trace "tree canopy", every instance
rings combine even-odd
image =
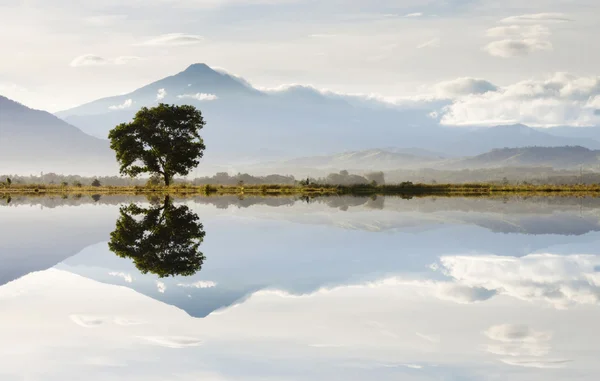
[[[121,207],[115,230],[110,234],[109,249],[120,257],[132,259],[136,267],[143,273],[151,272],[161,277],[173,276],[177,275],[190,276],[201,270],[205,257],[199,249],[205,236],[205,232],[197,214],[193,213],[186,205],[174,206],[170,196],[166,196],[162,205],[147,208],[143,208],[135,204]]]
[[[202,158],[205,147],[203,140],[199,134],[205,123],[201,112],[191,105],[170,105],[161,103],[157,106],[150,108],[144,107],[137,112],[132,122],[120,124],[110,131],[109,136],[111,148],[115,151],[121,174],[128,175],[134,177],[142,173],[160,174],[164,179],[165,185],[170,185],[172,180],[175,175],[185,176],[200,163],[198,159]]]

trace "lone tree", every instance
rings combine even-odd
[[[132,122],[120,124],[110,131],[109,136],[111,147],[116,153],[116,158],[120,165],[120,173],[134,177],[142,173],[147,173],[157,174],[163,177],[165,185],[170,185],[175,175],[185,176],[200,163],[198,159],[202,158],[205,145],[198,132],[206,125],[201,112],[191,105],[170,105],[161,103],[157,106],[150,108],[144,107],[137,112]]]
[[[120,257],[132,259],[136,267],[144,274],[149,272],[157,275],[162,278],[175,275],[190,276],[201,270],[205,257],[200,248],[206,234],[197,214],[185,205],[175,206],[170,197],[166,196],[162,205],[153,206],[149,208],[144,208],[135,204],[131,204],[120,208],[120,216],[116,224],[116,228],[110,235],[109,249]]]

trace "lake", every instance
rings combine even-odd
[[[185,199],[98,195],[91,197],[50,198],[15,196],[0,201],[0,380],[182,380],[600,380],[600,225],[600,198],[459,198],[329,197],[325,198],[195,197]]]

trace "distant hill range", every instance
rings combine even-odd
[[[108,173],[115,173],[117,168],[114,153],[110,150],[108,141],[92,137],[48,112],[31,109],[0,95],[0,173],[33,173],[37,174],[42,171],[70,172],[93,175]]]
[[[457,158],[446,158],[438,156],[408,154],[376,149],[360,151],[347,152],[333,155],[305,157],[295,159],[263,163],[249,167],[249,171],[253,173],[291,173],[295,170],[310,174],[310,170],[318,171],[322,174],[328,172],[344,170],[355,171],[367,171],[371,170],[386,171],[392,171],[398,169],[419,169],[428,168],[444,170],[454,170],[511,167],[551,167],[557,169],[578,169],[582,166],[587,170],[600,171],[600,150],[592,150],[579,146],[565,146],[561,147],[528,147],[495,149],[480,155]]]
[[[160,102],[196,105],[203,113],[208,123],[202,133],[208,147],[200,167],[193,175],[211,174],[221,170],[232,171],[257,169],[294,175],[294,168],[377,170],[391,170],[401,168],[485,168],[506,165],[524,166],[549,165],[558,168],[595,164],[595,150],[600,149],[600,143],[594,139],[600,129],[563,127],[547,129],[531,128],[521,124],[477,129],[440,126],[429,114],[432,110],[416,108],[405,109],[365,98],[321,92],[311,87],[291,86],[275,91],[266,91],[255,88],[242,78],[211,68],[204,64],[194,64],[178,74],[161,79],[127,94],[100,99],[56,114],[60,118],[43,111],[34,110],[0,96],[0,172],[17,173],[61,172],[88,175],[115,174],[117,169],[114,157],[106,140],[109,130],[118,124],[132,119],[136,111],[143,106],[153,106]],[[542,151],[535,147],[558,148]]]
[[[276,91],[264,91],[254,88],[246,81],[236,76],[215,70],[204,64],[194,64],[178,74],[161,79],[127,94],[105,98],[56,114],[91,135],[104,138],[115,125],[130,120],[140,107],[155,105],[159,102],[195,105],[201,109],[208,123],[203,134],[207,143],[206,160],[230,163],[281,159],[305,156],[319,156],[351,150],[360,151],[374,147],[398,147],[434,151],[446,156],[468,156],[481,154],[496,148],[538,146],[581,146],[592,149],[600,149],[600,143],[588,137],[554,136],[549,129],[543,131],[520,125],[473,129],[441,126],[429,116],[430,109],[403,109],[381,102],[355,97],[321,92],[311,87],[292,86]]]
[[[468,168],[520,167],[550,167],[558,169],[574,169],[582,166],[589,170],[600,171],[600,150],[592,150],[579,146],[567,146],[563,147],[535,147],[513,148],[495,149],[489,152],[475,156],[452,161],[443,166],[456,169]]]

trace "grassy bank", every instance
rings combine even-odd
[[[351,195],[364,196],[375,195],[426,196],[430,195],[441,196],[478,196],[512,194],[519,194],[600,196],[600,185],[513,185],[471,184],[418,184],[405,183],[385,185],[306,185],[302,186],[282,185],[221,186],[213,185],[194,186],[183,184],[168,187],[160,186],[153,187],[139,186],[68,186],[41,184],[13,185],[0,187],[0,194],[8,195],[13,194],[67,195],[71,194],[92,195],[97,194],[104,195],[108,194],[121,195],[167,194],[180,195],[225,195],[238,194],[271,196],[292,195],[319,196],[334,195]]]

